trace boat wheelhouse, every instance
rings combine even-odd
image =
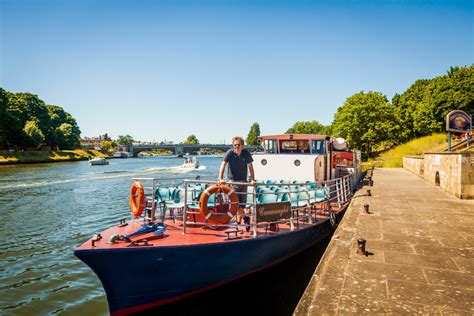
[[[326,135],[304,134],[284,134],[280,135],[263,136],[259,138],[260,143],[265,151],[253,155],[255,171],[259,179],[284,179],[294,181],[323,181],[337,178],[344,175],[351,174],[354,182],[358,180],[360,176],[360,169],[361,157],[359,151],[350,150],[347,142],[341,138],[335,138]]]

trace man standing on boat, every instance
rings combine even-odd
[[[227,151],[220,166],[219,175],[219,182],[224,183],[224,172],[228,164],[227,173],[227,177],[229,181],[240,182],[248,182],[255,183],[255,175],[253,165],[253,160],[252,156],[248,150],[244,149],[244,139],[238,135],[232,138],[232,148]],[[246,205],[247,193],[247,188],[246,184],[241,186],[236,186],[236,191],[239,198],[239,207],[242,208]],[[248,170],[251,176],[248,179]],[[240,219],[238,219],[239,223]]]

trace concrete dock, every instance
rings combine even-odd
[[[365,186],[358,191],[330,243],[294,313],[296,315],[395,314],[474,315],[474,200],[460,200],[403,169],[375,169],[373,175],[374,187]],[[357,254],[359,238],[366,239],[366,255]],[[370,214],[365,213],[363,204],[368,204]],[[372,196],[367,196],[366,189],[371,189]]]

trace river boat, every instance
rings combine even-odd
[[[197,159],[194,157],[186,157],[181,167],[184,169],[195,169],[199,168],[200,165],[198,159]]]
[[[105,158],[101,157],[97,157],[89,160],[89,164],[92,166],[99,165],[107,165],[110,163]]]
[[[253,155],[257,182],[228,182],[224,184],[209,180],[185,179],[182,184],[166,186],[164,179],[144,178],[133,179],[130,195],[131,221],[121,219],[118,224],[94,236],[75,249],[74,254],[96,273],[104,287],[111,315],[126,315],[183,299],[187,297],[219,286],[245,276],[268,268],[314,245],[332,233],[350,201],[353,186],[360,174],[360,153],[339,146],[340,150],[334,149],[335,139],[329,136],[288,134],[259,137],[265,152]],[[236,185],[247,188],[247,192],[235,189]]]

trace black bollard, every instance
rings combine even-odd
[[[371,191],[372,190],[368,189],[365,191],[367,192],[367,196],[371,196]]]
[[[364,204],[364,210],[366,214],[370,214],[369,209],[369,204]]]
[[[357,241],[358,245],[357,254],[366,256],[365,244],[366,246],[366,240],[364,239],[358,239]]]

